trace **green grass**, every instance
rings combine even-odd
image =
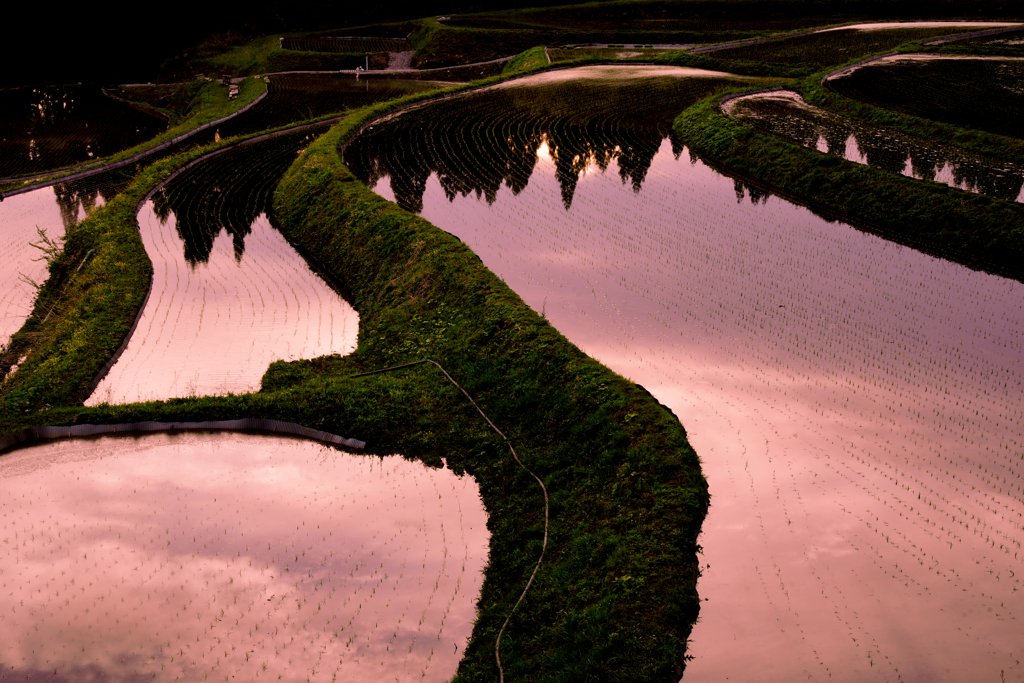
[[[137,105],[146,110],[157,112],[173,127],[189,116],[192,111],[199,94],[206,82],[200,79],[183,83],[155,85],[119,86],[106,91],[112,95],[124,101]]]
[[[712,166],[805,205],[832,219],[839,219],[921,251],[991,273],[1024,281],[1024,206],[957,190],[941,184],[919,181],[813,151],[757,132],[721,113],[715,96],[687,110],[676,119],[675,130],[685,144]]]
[[[507,74],[536,68],[546,66],[548,62],[543,46],[537,46],[521,53],[505,64],[502,74]]]

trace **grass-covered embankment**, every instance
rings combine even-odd
[[[502,659],[511,678],[567,680],[665,680],[675,675],[696,609],[695,539],[707,502],[705,483],[681,425],[644,392],[578,351],[493,275],[465,245],[428,223],[381,199],[353,179],[338,157],[337,142],[356,132],[362,121],[346,121],[311,147],[280,184],[274,210],[287,237],[345,284],[361,317],[359,349],[350,358],[274,365],[264,380],[264,390],[296,385],[325,386],[346,374],[431,357],[446,367],[515,443],[528,466],[544,479],[552,499],[549,549],[535,584],[507,632]],[[437,455],[441,452],[479,479],[493,537],[479,621],[460,673],[464,681],[496,675],[492,642],[539,554],[543,502],[536,484],[519,469],[468,407],[434,370],[410,370],[424,394],[404,410],[422,413],[429,430],[411,436],[408,446]]]
[[[454,470],[475,476],[488,511],[491,546],[476,626],[456,680],[496,679],[495,640],[539,558],[544,529],[544,499],[535,480],[517,465],[504,445],[463,397],[431,366],[348,380],[352,373],[430,357],[444,365],[512,441],[524,463],[543,479],[551,498],[548,550],[531,589],[510,622],[500,648],[508,680],[678,681],[688,636],[698,612],[696,538],[708,504],[707,486],[681,424],[645,391],[584,355],[516,296],[461,241],[369,192],[341,163],[337,145],[370,120],[400,105],[392,103],[364,110],[311,145],[281,182],[274,199],[277,222],[290,241],[344,288],[360,314],[359,346],[353,355],[271,365],[260,393],[95,408],[61,407],[44,412],[7,413],[2,432],[34,424],[109,423],[157,420],[279,419],[367,441],[368,453],[400,453],[437,466],[443,456]]]
[[[755,131],[721,112],[718,95],[689,108],[676,119],[675,129],[686,145],[712,166],[803,204],[828,217],[842,220],[918,250],[980,270],[1024,281],[1024,206],[958,190],[938,183],[915,180],[810,150]]]
[[[262,79],[252,78],[241,82],[236,98],[228,98],[228,87],[218,82],[205,80],[199,86],[192,89],[194,93],[183,117],[165,131],[145,142],[112,155],[82,164],[24,178],[7,178],[0,185],[0,193],[16,189],[20,191],[42,184],[52,184],[52,180],[66,178],[87,171],[98,169],[136,157],[210,123],[231,115],[249,105],[266,92],[266,84]]]

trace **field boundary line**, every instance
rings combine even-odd
[[[218,125],[247,111],[265,98],[269,91],[265,91],[251,102],[238,110],[224,117],[204,124],[149,149],[145,150],[125,159],[57,178],[53,178],[13,189],[0,192],[0,201],[7,197],[17,195],[64,182],[80,179],[132,164],[152,154],[185,140],[194,135],[213,126]],[[26,182],[41,178],[52,176],[54,172],[50,172],[22,178],[2,179],[5,181]],[[70,169],[81,168],[87,165],[81,165]]]
[[[8,434],[0,438],[0,453],[19,447],[45,441],[117,434],[159,433],[164,432],[226,431],[256,432],[292,435],[306,438],[323,443],[357,449],[364,449],[365,442],[310,428],[294,423],[269,419],[238,419],[232,420],[190,422],[163,422],[149,421],[100,425],[89,424],[65,426],[48,426],[32,427]]]
[[[499,683],[504,683],[504,674],[500,656],[500,644],[504,631],[515,612],[524,599],[534,580],[543,560],[548,541],[548,536],[550,513],[550,507],[548,491],[542,480],[522,462],[515,451],[509,438],[503,434],[486,415],[477,403],[462,386],[458,384],[440,364],[431,359],[423,359],[418,361],[353,375],[345,379],[351,379],[384,373],[428,363],[437,367],[445,376],[470,402],[477,410],[494,432],[498,434],[507,444],[518,466],[533,477],[541,487],[544,497],[545,513],[544,534],[540,556],[521,594],[504,621],[496,640],[495,647],[495,654],[497,665],[499,669]]]

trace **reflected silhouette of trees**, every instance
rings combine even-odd
[[[997,159],[990,159],[948,146],[930,144],[836,116],[829,113],[800,106],[791,101],[773,97],[747,98],[738,103],[734,113],[756,129],[811,149],[818,149],[854,161],[863,161],[875,168],[924,180],[936,180],[944,170],[948,170],[954,186],[1008,201],[1017,200],[1024,185],[1024,170]]]
[[[177,233],[184,243],[184,258],[192,268],[208,261],[215,241],[222,230],[231,237],[235,259],[240,262],[245,252],[245,239],[251,232],[253,223],[262,214],[271,215],[272,194],[278,182],[301,150],[311,139],[325,130],[327,125],[308,131],[261,141],[229,150],[194,166],[155,193],[152,198],[154,211],[161,222],[166,222],[173,213]]]
[[[349,144],[345,151],[345,162],[357,177],[371,187],[388,177],[398,204],[408,211],[421,213],[427,180],[435,174],[447,199],[474,194],[489,204],[494,202],[503,185],[516,195],[526,188],[542,152],[552,160],[564,208],[570,209],[581,174],[593,166],[604,173],[615,160],[621,181],[639,191],[656,153],[669,133],[675,116],[692,103],[720,89],[730,81],[714,78],[641,78],[630,80],[587,79],[538,85],[508,85],[437,102],[370,127]],[[679,140],[671,136],[672,151],[677,158],[684,148]]]

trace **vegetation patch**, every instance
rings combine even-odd
[[[830,218],[841,220],[932,255],[958,262],[973,268],[1024,281],[1024,206],[961,191],[940,184],[910,179],[820,153],[759,133],[722,113],[718,105],[719,97],[712,97],[690,108],[678,117],[674,127],[684,143],[713,166],[812,208]]]

